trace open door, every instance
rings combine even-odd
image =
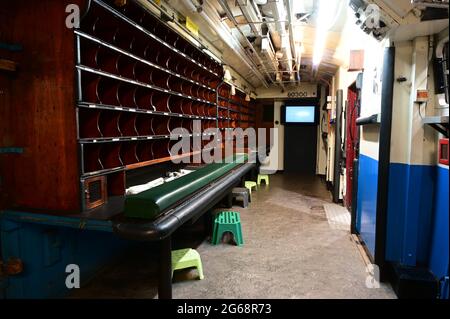
[[[358,136],[358,132],[356,126],[356,122],[359,112],[359,100],[358,91],[355,84],[352,84],[348,89],[346,115],[346,142],[345,146],[346,158],[346,190],[344,199],[344,203],[348,210],[351,211],[354,204],[352,201],[353,197],[355,175],[354,177],[354,162],[357,157],[359,137]]]

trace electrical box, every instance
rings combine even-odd
[[[439,152],[438,150],[439,158],[439,162],[440,164],[449,165],[449,155],[448,138],[444,138],[439,140]]]
[[[416,93],[416,98],[415,102],[418,103],[424,103],[428,101],[429,97],[428,90],[422,90],[418,89]]]

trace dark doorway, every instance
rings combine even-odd
[[[317,126],[285,126],[284,139],[284,168],[285,172],[297,172],[314,175],[315,174],[316,168],[317,137]]]
[[[315,123],[307,124],[292,124],[286,123],[284,129],[284,170],[287,172],[295,172],[314,175],[316,171],[317,136],[317,118],[319,114],[318,109],[318,99],[309,99],[293,100],[286,102],[286,106],[316,106]],[[283,109],[281,113],[285,113]]]

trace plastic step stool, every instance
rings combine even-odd
[[[245,181],[244,183],[244,187],[248,189],[249,193],[249,200],[251,203],[252,199],[252,190],[253,186],[256,190],[257,186],[257,183],[252,181]]]
[[[232,189],[232,197],[235,198],[241,197],[243,202],[243,208],[245,208],[248,206],[249,200],[249,191],[247,188],[243,188],[237,187]]]
[[[212,245],[217,245],[221,241],[222,237],[225,232],[229,232],[233,234],[234,240],[238,246],[242,246],[244,244],[243,239],[240,219],[240,215],[238,212],[228,211],[224,211],[216,215],[214,223],[214,227],[212,241]]]
[[[257,178],[257,184],[260,185],[261,185],[261,182],[264,181],[266,185],[269,185],[269,176],[265,174],[259,174]]]
[[[204,279],[204,277],[201,259],[199,254],[196,250],[189,248],[185,249],[175,250],[171,252],[172,260],[172,277],[175,270],[185,269],[188,268],[193,267],[197,268],[200,280]]]

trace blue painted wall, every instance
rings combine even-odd
[[[378,180],[378,161],[362,154],[359,157],[358,194],[357,207],[356,228],[362,239],[365,243],[372,255],[374,257],[375,243],[376,217],[377,186]]]
[[[66,227],[57,227],[10,220],[4,218],[0,220],[1,240],[1,249],[3,260],[13,257],[20,258],[24,264],[24,273],[14,276],[8,276],[4,283],[4,298],[48,298],[61,297],[71,292],[65,285],[66,274],[65,269],[67,265],[73,263],[79,265],[81,274],[81,283],[85,282],[91,278],[103,267],[119,256],[130,243],[120,239],[112,233],[99,231],[74,229]]]
[[[439,278],[449,275],[449,238],[449,168],[437,167],[436,178],[436,189],[433,203],[434,205],[433,210],[432,233],[430,241],[429,262],[429,269]],[[442,286],[442,295],[448,299],[449,297],[448,281]]]
[[[436,174],[436,166],[422,165],[411,165],[395,163],[391,163],[390,167],[387,230],[387,236],[386,259],[392,261],[398,261],[406,265],[427,265],[428,261],[430,236],[431,236],[431,226],[433,215],[433,198],[435,186]]]
[[[390,261],[400,262],[406,265],[428,267],[438,279],[448,274],[449,248],[449,182],[448,169],[439,166],[421,165],[412,165],[396,163],[391,163],[390,170],[387,229],[387,236],[386,259]]]

